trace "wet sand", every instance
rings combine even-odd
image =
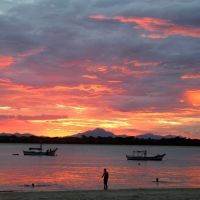
[[[198,189],[135,189],[119,190],[99,191],[101,190],[95,191],[74,191],[52,192],[0,192],[0,200],[200,200],[200,188]]]

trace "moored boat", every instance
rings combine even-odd
[[[27,149],[26,152],[24,149],[23,153],[24,155],[35,156],[55,156],[55,154],[57,150],[57,148],[52,149],[48,149],[44,151],[43,150],[42,144],[40,144],[40,147],[30,147],[28,151]]]
[[[147,153],[147,151],[145,150],[143,151],[133,151],[133,154],[131,155],[126,155],[127,160],[137,160],[144,161],[142,160],[146,161],[150,160],[155,161],[162,161],[162,160],[166,154],[159,154],[151,156],[152,155],[148,156]]]

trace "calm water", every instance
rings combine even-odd
[[[154,146],[143,146],[101,145],[44,145],[44,148],[48,148],[58,147],[58,156],[53,157],[25,156],[22,155],[22,150],[35,145],[19,144],[0,144],[0,191],[5,190],[41,191],[48,190],[61,190],[84,189],[102,189],[102,181],[101,176],[104,168],[107,168],[110,174],[110,178],[109,182],[110,188],[121,188],[162,187],[200,187],[200,147],[176,147]],[[146,149],[153,154],[160,153],[166,153],[167,155],[162,162],[150,161],[141,161],[139,166],[137,161],[127,161],[125,155],[130,153],[134,150],[142,150]],[[29,185],[34,182],[38,186],[33,188],[24,185]],[[157,184],[154,181],[156,177],[160,178],[161,183]],[[12,153],[19,153],[19,156],[13,156]]]

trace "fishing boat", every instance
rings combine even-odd
[[[40,146],[41,147],[30,147],[29,150],[25,151],[23,151],[24,156],[25,155],[34,156],[54,156],[57,154],[55,154],[57,150],[57,148],[52,149],[48,149],[44,151],[41,143]]]
[[[145,150],[143,151],[133,151],[133,154],[131,155],[126,155],[127,160],[137,160],[144,161],[142,160],[147,161],[149,160],[154,161],[162,161],[162,160],[166,154],[149,155],[147,155],[147,151]]]

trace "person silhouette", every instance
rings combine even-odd
[[[107,170],[105,168],[104,170],[104,174],[103,172],[102,178],[104,178],[104,190],[107,190],[108,188],[108,182],[109,174]]]

